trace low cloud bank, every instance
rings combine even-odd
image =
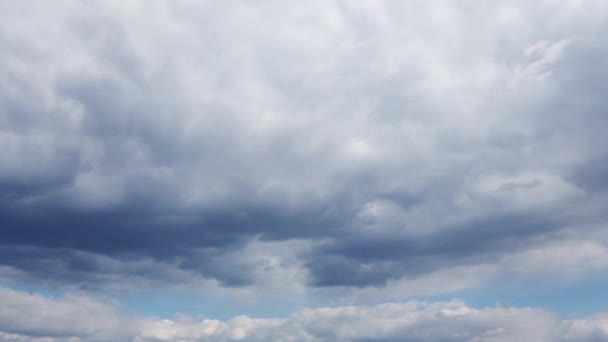
[[[3,304],[0,314],[0,341],[72,342],[89,341],[134,341],[143,342],[166,341],[439,341],[605,341],[608,337],[608,313],[575,320],[560,320],[551,312],[537,308],[513,308],[501,307],[475,308],[459,300],[432,303],[422,302],[390,303],[372,306],[347,306],[328,308],[302,309],[285,318],[268,318],[258,319],[246,316],[238,316],[226,321],[179,316],[174,319],[162,319],[127,316],[121,313],[115,303],[101,301],[84,295],[71,295],[55,298],[4,288],[0,288],[0,300]]]

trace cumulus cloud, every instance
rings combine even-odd
[[[100,301],[84,295],[70,295],[60,298],[50,298],[40,295],[2,288],[0,292],[3,307],[0,311],[0,341],[54,342],[107,341],[240,341],[533,341],[600,341],[608,338],[608,316],[602,313],[592,317],[563,321],[544,309],[493,307],[478,309],[458,300],[433,303],[422,302],[390,303],[372,306],[358,306],[330,307],[300,310],[285,318],[253,318],[246,316],[239,316],[226,321],[180,316],[173,320],[126,316],[120,313],[115,303]]]
[[[120,317],[115,307],[107,303],[101,302],[85,295],[69,295],[62,298],[49,298],[37,293],[26,293],[21,291],[4,288],[0,288],[0,301],[2,305],[0,312],[0,341],[66,341],[86,339],[93,340],[124,339],[132,327],[132,322]]]
[[[608,240],[569,240],[569,232],[589,233],[586,227],[605,222],[606,108],[606,4],[591,1],[495,2],[488,4],[436,1],[423,4],[406,1],[367,2],[317,1],[287,5],[280,1],[227,3],[86,1],[0,3],[0,145],[4,148],[0,158],[0,260],[8,273],[66,285],[108,286],[128,277],[163,283],[208,280],[229,287],[246,287],[288,279],[299,286],[371,288],[487,265],[500,269],[506,260],[542,249],[548,242],[574,249],[594,243],[599,252]],[[272,246],[272,256],[260,244]]]

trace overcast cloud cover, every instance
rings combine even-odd
[[[459,300],[417,301],[417,297],[448,295],[460,291],[491,290],[500,279],[518,279],[524,288],[542,281],[571,286],[570,296],[577,297],[577,283],[593,282],[608,269],[608,2],[599,0],[488,1],[228,1],[0,0],[0,341],[274,341],[608,341],[608,300],[595,293],[606,305],[584,316],[531,305],[475,307]],[[135,313],[115,296],[140,291],[203,294],[266,307],[290,302],[291,314],[273,319],[244,316],[218,321],[209,316],[209,303],[201,302],[199,312],[164,318],[154,312]]]

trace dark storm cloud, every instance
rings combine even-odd
[[[58,281],[77,282],[79,276],[94,277],[98,270],[94,255],[83,255],[71,251],[84,251],[126,260],[135,260],[148,258],[217,279],[226,285],[236,286],[250,284],[250,271],[223,261],[221,255],[242,247],[248,240],[257,235],[274,239],[301,237],[308,238],[319,236],[318,226],[323,226],[330,230],[336,222],[319,219],[312,221],[305,215],[279,216],[268,211],[250,211],[236,207],[231,209],[236,212],[214,212],[193,214],[172,212],[166,213],[135,207],[126,209],[88,212],[76,212],[53,208],[30,211],[11,208],[2,212],[0,225],[4,227],[0,251],[4,256],[1,263],[44,277],[56,277]],[[61,272],[52,275],[47,268],[46,261],[61,260]],[[25,246],[15,254],[10,246]],[[152,270],[151,278],[158,278]],[[90,279],[81,279],[85,282]]]
[[[562,213],[511,213],[474,221],[460,226],[446,227],[437,233],[414,237],[399,237],[395,236],[375,238],[368,236],[350,236],[335,240],[329,245],[314,251],[307,264],[312,274],[313,285],[321,286],[378,286],[385,285],[387,281],[403,278],[414,278],[441,269],[464,265],[473,265],[497,261],[506,254],[524,250],[540,240],[551,238],[551,234],[559,231],[576,220],[572,217],[568,217]]]
[[[0,31],[0,143],[0,263],[36,277],[73,284],[98,283],[122,274],[154,279],[176,277],[171,272],[108,266],[112,262],[148,262],[214,279],[227,286],[248,286],[260,279],[244,251],[254,241],[307,240],[313,247],[297,256],[316,286],[380,286],[391,280],[417,277],[439,270],[491,262],[560,236],[561,231],[589,223],[603,222],[606,109],[604,64],[607,56],[601,5],[589,5],[565,15],[558,4],[498,5],[480,8],[444,3],[439,12],[431,5],[315,2],[291,7],[278,3],[216,6],[176,3],[134,9],[117,4],[59,2],[54,6],[35,3],[48,11],[33,11],[26,5],[1,5],[4,19]],[[554,22],[537,22],[548,13],[556,13]],[[32,26],[13,19],[31,15]]]

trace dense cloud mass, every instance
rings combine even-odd
[[[146,342],[175,341],[401,341],[489,341],[583,342],[602,341],[608,339],[608,316],[600,315],[583,319],[559,321],[552,313],[540,309],[495,307],[482,309],[476,309],[460,301],[432,303],[416,302],[385,304],[374,306],[353,306],[329,308],[307,309],[296,312],[284,319],[273,318],[255,319],[243,315],[226,321],[180,316],[173,320],[121,316],[111,303],[101,302],[82,295],[71,295],[67,297],[53,299],[8,289],[0,289],[0,298],[6,305],[0,313],[0,341],[68,342],[122,340]]]
[[[608,96],[608,2],[591,0],[503,1],[277,1],[24,1],[0,1],[0,282],[16,282],[89,291],[182,287],[244,291],[308,291],[340,297],[388,300],[393,297],[445,293],[501,276],[550,274],[569,279],[608,270]],[[446,341],[556,340],[558,336],[604,336],[605,317],[563,322],[541,310],[496,308],[478,309],[452,302],[440,304],[398,304],[394,306],[300,311],[284,319],[237,318],[226,322],[141,321],[162,334],[140,336],[141,342],[152,338],[229,340],[244,330],[248,340],[379,340]],[[110,338],[94,330],[125,332],[112,308],[89,301],[85,309],[109,320],[89,329],[90,321],[77,324],[79,331],[51,323],[67,336],[25,321],[9,322],[19,311],[4,311],[1,340],[18,341],[34,338]],[[317,326],[321,324],[352,324],[363,329],[348,337],[343,330]],[[393,310],[408,324],[391,321],[362,324]],[[61,306],[68,316],[82,316],[68,298]],[[51,300],[33,296],[24,301],[33,304]],[[442,315],[445,309],[458,315]]]
[[[508,256],[563,237],[567,231],[604,230],[606,195],[606,60],[606,5],[594,1],[498,2],[491,4],[436,2],[311,2],[289,5],[279,2],[214,4],[182,1],[167,2],[69,1],[1,2],[0,142],[4,150],[0,159],[1,263],[24,274],[57,282],[87,282],[106,271],[102,259],[118,263],[148,262],[218,281],[224,286],[244,286],[256,282],[245,255],[219,267],[217,261],[255,241],[302,241],[311,247],[296,256],[308,285],[369,287],[461,266],[498,262]],[[140,269],[142,278],[167,278],[167,272]]]

